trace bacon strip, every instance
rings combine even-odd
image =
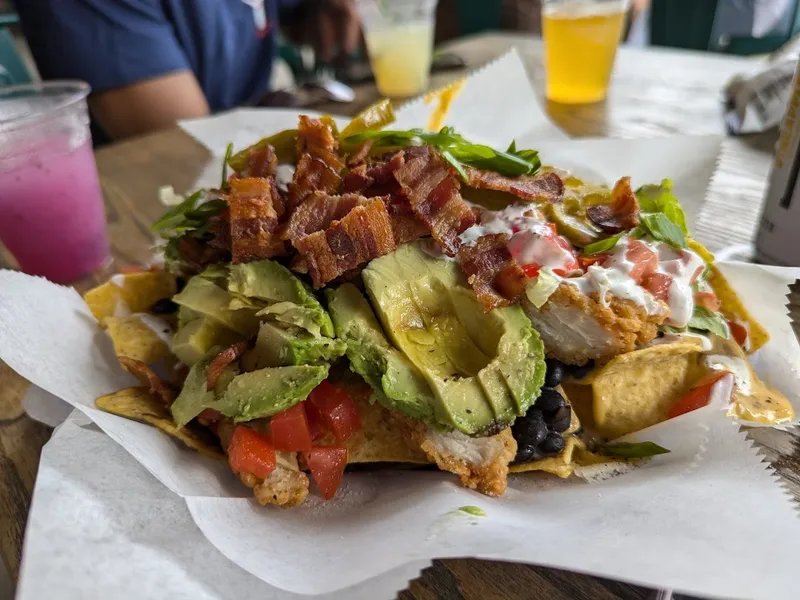
[[[461,246],[457,256],[469,283],[482,303],[485,311],[512,304],[524,292],[526,280],[525,274],[510,253],[507,246],[509,237],[505,234],[493,234],[480,237],[474,246]]]
[[[249,343],[246,340],[232,345],[219,353],[211,362],[207,370],[207,389],[213,391],[224,369],[233,362],[239,359],[249,347]]]
[[[516,177],[508,177],[495,172],[471,168],[467,168],[468,182],[469,187],[507,192],[526,201],[555,203],[563,200],[564,186],[563,181],[559,175],[553,172],[542,173],[535,175],[523,175]]]
[[[156,374],[152,370],[148,365],[141,361],[122,356],[117,357],[121,364],[144,384],[149,386],[151,393],[162,400],[164,404],[168,407],[173,403],[176,397],[176,392],[172,386],[163,380]]]
[[[392,232],[389,214],[382,199],[378,198],[366,205],[353,208],[345,217],[338,221],[334,221],[325,231],[319,231],[298,239],[292,242],[305,260],[315,288],[319,288],[334,279],[368,261],[393,251],[396,247]]]
[[[278,226],[278,216],[273,203],[274,180],[263,178],[243,178],[230,180],[231,191],[225,197],[229,205],[232,260],[235,264],[262,259],[284,254],[286,249],[276,233]]]
[[[246,167],[236,174],[240,177],[273,177],[276,172],[278,161],[274,148],[270,144],[262,147],[252,146],[248,150]]]
[[[338,143],[329,125],[317,119],[301,116],[297,140],[297,153],[300,158],[297,164],[293,179],[288,188],[288,207],[291,211],[315,191],[320,191],[332,194],[337,193],[341,186],[342,180],[340,174],[345,165],[341,158],[337,153]]]
[[[353,167],[363,163],[366,159],[371,149],[374,144],[374,140],[365,140],[359,147],[354,154],[349,157],[348,162],[348,166]]]
[[[611,193],[611,204],[589,205],[585,211],[590,220],[605,232],[614,234],[632,229],[639,225],[639,203],[630,185],[630,177],[623,177],[615,185]]]
[[[369,204],[368,199],[358,194],[345,194],[338,196],[329,195],[323,192],[315,192],[291,213],[282,235],[283,240],[294,240],[315,232],[327,229],[333,221],[340,220],[357,206]]]
[[[430,230],[434,238],[448,255],[455,255],[458,248],[458,236],[477,221],[473,212],[463,200],[458,190],[458,183],[443,160],[427,146],[414,152],[412,157],[408,158],[403,166],[395,171],[394,176],[401,185],[414,213]]]

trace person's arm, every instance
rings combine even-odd
[[[168,20],[159,0],[18,0],[17,5],[25,34],[43,79],[80,79],[88,82],[93,90],[88,102],[94,118],[110,137],[117,139],[145,133],[172,125],[179,119],[203,116],[209,113],[208,103]]]
[[[154,131],[171,126],[181,119],[205,116],[209,114],[209,107],[204,94],[194,74],[188,71],[180,71],[151,79],[93,94],[89,97],[89,106],[93,116],[109,137],[113,139],[121,139]]]

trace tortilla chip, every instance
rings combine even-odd
[[[120,274],[113,276],[111,280],[89,291],[84,295],[84,299],[95,317],[101,325],[105,326],[105,319],[115,315],[122,316],[132,313],[148,312],[151,306],[157,301],[164,298],[170,298],[177,293],[176,278],[173,274],[162,271],[146,271],[127,274]]]
[[[361,419],[362,427],[345,442],[348,448],[348,464],[381,462],[426,464],[430,462],[420,447],[410,444],[400,428],[396,426],[388,410],[377,404],[370,404],[371,389],[365,384],[360,385],[348,383],[345,387],[356,405]]]
[[[511,465],[508,470],[513,473],[519,473],[533,471],[543,471],[556,475],[561,478],[568,478],[573,472],[575,467],[574,462],[574,453],[577,448],[585,448],[584,442],[575,436],[570,436],[565,438],[565,448],[561,453],[554,457],[541,459],[528,463]]]
[[[154,331],[135,316],[119,317],[105,317],[105,324],[113,343],[116,356],[123,356],[149,364],[171,357],[171,352],[169,347]]]
[[[699,361],[701,349],[699,342],[692,339],[668,344],[659,344],[617,356],[605,365],[595,370],[588,386],[583,381],[564,384],[564,388],[573,400],[573,405],[581,420],[602,435],[611,439],[639,430],[664,420],[675,399],[690,386],[704,370]],[[587,387],[591,388],[591,401],[587,404]]]
[[[711,275],[708,281],[720,301],[720,312],[730,321],[735,321],[745,325],[748,330],[749,347],[746,352],[753,353],[768,342],[770,334],[755,319],[747,309],[733,288],[716,265],[711,265]]]
[[[213,458],[224,459],[225,455],[218,447],[210,433],[203,431],[197,431],[187,428],[177,428],[167,408],[144,387],[133,387],[100,397],[95,402],[96,406],[103,411],[152,425],[184,443],[188,447],[202,454]]]

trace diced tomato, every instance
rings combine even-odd
[[[536,278],[540,270],[540,266],[537,264],[528,264],[521,267],[526,276],[532,278]]]
[[[316,406],[306,401],[304,404],[307,418],[312,439],[312,441],[317,441],[326,435],[327,431],[325,423],[325,420]]]
[[[717,312],[720,307],[720,302],[716,295],[712,292],[696,292],[694,295],[694,303],[703,307],[712,312]]]
[[[304,403],[300,403],[272,416],[269,422],[272,444],[276,449],[293,452],[302,452],[310,450],[312,446],[312,437],[305,409]]]
[[[601,254],[589,255],[582,255],[578,257],[578,261],[580,266],[583,270],[587,270],[589,266],[598,263],[603,263],[610,255],[606,253],[599,253]]]
[[[740,347],[744,348],[747,342],[748,335],[748,331],[746,327],[739,323],[735,321],[727,321],[731,331],[731,334]]]
[[[668,275],[660,273],[651,273],[642,280],[641,285],[656,298],[663,301],[668,301],[670,287],[673,281],[672,277]]]
[[[633,264],[629,274],[631,278],[640,283],[649,275],[655,272],[658,267],[658,255],[644,243],[638,240],[633,239],[629,239],[627,248],[625,252],[625,258]]]
[[[710,399],[712,386],[725,376],[731,373],[728,371],[713,371],[702,378],[672,406],[668,413],[668,418],[673,418],[692,411],[707,405]]]
[[[338,442],[345,441],[361,427],[361,421],[356,405],[347,393],[325,380],[311,392],[307,400],[319,413],[326,427],[335,437]]]
[[[347,462],[347,449],[343,447],[316,447],[302,454],[308,466],[313,479],[326,501],[333,498],[341,482]]]
[[[216,423],[222,419],[222,415],[218,411],[209,408],[204,410],[198,415],[197,419],[200,423],[205,426],[209,426]]]
[[[266,478],[276,467],[276,458],[274,448],[266,437],[250,428],[239,424],[235,429],[227,449],[229,464],[234,471],[250,473],[261,479]]]

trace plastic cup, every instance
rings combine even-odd
[[[72,282],[103,266],[110,258],[103,200],[93,153],[86,100],[90,87],[83,82],[55,81],[0,88],[0,239],[26,273],[43,276],[58,283]]]
[[[419,95],[427,90],[431,64],[434,33],[436,0],[357,0],[356,5],[361,20],[370,62],[378,90],[381,95],[391,98],[402,98]]]
[[[598,102],[606,97],[618,45],[622,36],[629,0],[542,0],[542,26],[545,49],[546,95],[550,101],[568,104],[580,104]]]

